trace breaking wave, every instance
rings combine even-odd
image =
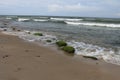
[[[120,27],[120,24],[113,24],[109,23],[111,24],[105,23],[101,23],[89,22],[75,22],[65,21],[66,24],[77,25],[82,25],[93,26],[97,26],[110,27]]]
[[[19,23],[20,22],[29,21],[31,19],[27,18],[18,18]]]
[[[51,17],[50,18],[48,17],[39,17],[38,19],[36,18],[18,18],[17,22],[18,21],[21,22],[32,21],[30,20],[37,22],[47,22],[47,21],[51,22],[60,23],[74,25],[79,25],[92,26],[96,26],[109,27],[116,28],[120,28],[120,23],[118,23],[118,21],[114,23],[111,22],[111,24],[108,20],[108,24],[106,21],[104,22],[93,20],[95,21],[91,20],[87,21],[85,19],[79,18],[59,18],[55,17],[57,18],[53,17],[55,18]],[[10,18],[5,18],[8,19],[12,19]]]
[[[11,19],[13,19],[9,17],[5,18],[9,20]]]
[[[68,18],[50,18],[51,20],[58,21],[80,21],[84,19],[80,19]]]
[[[49,20],[45,19],[33,19],[33,21],[40,22],[45,22]]]
[[[119,49],[117,53],[119,54],[117,56],[116,51],[110,48],[106,48],[102,47],[96,45],[88,44],[81,42],[71,41],[67,43],[69,44],[67,45],[70,45],[74,47],[75,49],[75,54],[77,55],[92,56],[93,56],[99,59],[103,59],[105,61],[109,63],[120,65],[120,56],[119,53],[120,55],[120,51]]]

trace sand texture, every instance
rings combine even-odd
[[[64,54],[61,54],[61,52],[56,50],[51,49],[46,47],[39,46],[32,43],[26,42],[22,40],[15,36],[5,35],[0,33],[0,80],[120,80],[120,66],[109,64],[103,62],[97,61],[97,65],[96,62],[93,60],[83,61],[84,59],[77,60],[72,57],[73,56],[68,56]],[[89,63],[89,61],[94,61],[91,63]]]

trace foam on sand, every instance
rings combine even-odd
[[[10,28],[8,31],[2,32],[6,34],[18,36],[18,37],[30,42],[41,42],[45,44],[49,44],[50,45],[55,43],[57,39],[56,36],[50,35],[44,32],[42,32],[43,36],[35,36],[34,33],[40,33],[38,31],[28,31],[26,30],[18,32],[19,31],[12,31]],[[46,41],[48,40],[52,41],[49,43]],[[30,32],[30,34],[28,33]]]

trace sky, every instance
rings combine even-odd
[[[120,0],[0,0],[0,15],[40,15],[57,16],[72,16],[89,17],[105,17],[120,18]]]

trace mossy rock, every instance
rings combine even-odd
[[[89,58],[94,60],[98,60],[98,58],[91,56],[82,56],[85,58]]]
[[[43,36],[43,34],[41,33],[34,33],[34,35],[39,36]]]
[[[55,43],[60,47],[67,46],[67,43],[64,41],[59,41]]]
[[[49,43],[53,41],[49,40],[46,40],[46,42],[50,42]]]
[[[66,52],[70,53],[74,53],[75,51],[74,47],[70,46],[64,46],[62,49]]]

